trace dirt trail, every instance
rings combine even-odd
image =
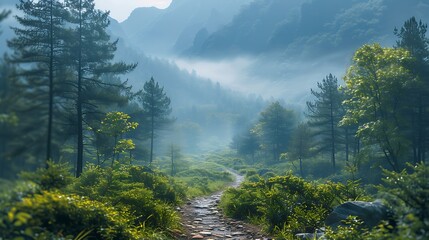
[[[233,239],[237,240],[248,239],[253,239],[266,240],[271,238],[265,237],[257,227],[247,224],[243,222],[224,217],[218,205],[222,192],[218,192],[209,196],[197,198],[188,202],[187,204],[180,209],[182,217],[182,225],[186,232],[177,239]],[[244,177],[233,172],[230,172],[237,178],[231,186],[237,188],[244,179]]]

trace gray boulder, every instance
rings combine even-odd
[[[382,220],[389,220],[390,216],[389,209],[385,206],[378,200],[372,202],[354,201],[350,201],[340,205],[334,208],[333,212],[329,215],[325,221],[325,224],[335,229],[340,225],[344,225],[343,222],[345,220],[350,216],[355,216],[364,222],[364,227],[371,228],[378,225]]]

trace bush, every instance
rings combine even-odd
[[[401,237],[405,237],[417,239],[429,239],[429,167],[422,163],[415,166],[409,165],[410,169],[410,173],[405,169],[400,173],[384,170],[384,175],[387,176],[383,179],[387,187],[380,187],[380,190],[386,193],[385,197],[388,202],[394,209],[397,218],[399,234]]]
[[[25,180],[33,181],[35,183],[43,190],[57,190],[62,189],[66,187],[73,182],[74,178],[70,172],[70,169],[67,163],[55,163],[52,161],[48,161],[48,165],[47,168],[40,168],[33,172],[25,172],[21,173],[20,177]]]
[[[130,190],[122,192],[121,194],[111,200],[118,203],[117,205],[123,209],[128,209],[136,217],[133,217],[135,225],[139,226],[140,225],[148,226],[154,228],[165,229],[174,228],[178,226],[179,218],[176,211],[172,207],[172,206],[164,202],[154,199],[153,192],[147,189],[143,188],[135,188]]]
[[[271,177],[266,180],[259,178],[258,182],[247,182],[243,184],[237,189],[228,189],[222,197],[220,205],[228,216],[243,219],[260,219],[261,224],[265,225],[267,230],[271,232],[282,233],[283,235],[292,236],[297,233],[302,232],[313,232],[318,228],[324,226],[324,220],[335,205],[342,201],[362,199],[366,196],[356,189],[358,183],[350,182],[346,185],[330,182],[323,184],[316,184],[306,181],[301,178],[288,174],[290,175]]]
[[[24,228],[27,236],[50,233],[51,236],[66,237],[76,236],[84,232],[88,232],[88,237],[98,239],[137,239],[137,230],[132,227],[129,221],[131,217],[127,212],[121,211],[107,205],[84,197],[44,191],[40,194],[36,194],[26,198],[10,207],[7,214],[7,220],[3,219],[0,228],[7,228],[1,231],[3,239],[10,239],[18,237],[16,233],[21,233]]]
[[[179,203],[184,196],[184,188],[173,182],[164,175],[154,172],[147,167],[137,166],[122,166],[117,169],[105,169],[95,166],[91,166],[88,170],[84,172],[74,185],[74,191],[83,196],[87,196],[95,200],[111,203],[114,206],[130,212],[134,219],[133,223],[137,225],[143,225],[147,227],[159,229],[166,229],[176,227],[178,223],[178,217],[172,206]]]

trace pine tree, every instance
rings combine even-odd
[[[259,120],[254,130],[254,131],[258,133],[261,138],[264,148],[268,150],[272,155],[273,161],[278,161],[280,158],[280,154],[287,151],[288,144],[295,121],[295,117],[292,111],[285,109],[278,101],[271,104],[262,112]]]
[[[64,46],[64,24],[63,17],[65,13],[63,4],[56,0],[41,1],[21,0],[16,8],[24,13],[15,17],[20,25],[20,27],[12,28],[17,36],[7,43],[14,52],[9,61],[21,67],[19,74],[24,79],[21,84],[21,88],[27,99],[31,99],[30,103],[27,107],[28,115],[32,111],[38,112],[33,116],[40,116],[39,123],[46,122],[47,128],[46,134],[43,134],[46,139],[46,161],[52,159],[53,129],[55,86],[59,80],[59,71],[62,67],[62,62]],[[37,145],[42,141],[34,138],[35,142],[29,142],[25,143]],[[30,133],[36,131],[36,129],[31,129]],[[47,120],[42,118],[47,115]]]
[[[319,140],[317,145],[319,146],[319,151],[327,151],[330,153],[333,171],[336,172],[336,154],[338,149],[340,130],[338,125],[343,115],[343,112],[341,107],[342,97],[339,88],[337,78],[330,73],[321,83],[319,81],[317,84],[319,91],[311,90],[311,94],[316,98],[313,102],[307,102],[307,115],[309,118],[309,125],[314,129],[314,133]]]
[[[170,106],[171,101],[164,91],[163,87],[160,87],[158,83],[152,77],[149,81],[144,84],[144,88],[139,94],[139,99],[143,109],[146,119],[148,123],[150,137],[150,163],[152,163],[153,159],[154,140],[156,136],[156,131],[161,129],[167,124],[171,122],[169,116],[172,110]]]
[[[110,37],[106,31],[110,23],[108,18],[109,13],[95,9],[94,0],[66,0],[67,6],[71,17],[68,21],[74,25],[72,37],[74,41],[70,42],[69,46],[72,54],[69,56],[73,60],[76,76],[75,92],[76,96],[77,150],[76,173],[77,178],[82,173],[83,165],[84,139],[84,116],[96,111],[97,105],[101,101],[96,99],[100,96],[91,94],[95,92],[102,93],[96,90],[102,88],[117,88],[126,91],[126,87],[124,83],[113,84],[106,81],[106,77],[114,75],[118,75],[127,73],[133,70],[137,66],[134,64],[129,65],[122,62],[113,63],[114,54],[117,49],[117,41],[110,42]]]
[[[404,23],[403,27],[399,30],[395,28],[394,33],[399,39],[394,47],[407,49],[415,59],[415,62],[409,67],[414,74],[418,77],[419,81],[410,92],[409,96],[410,102],[415,106],[409,111],[411,112],[404,113],[411,117],[410,121],[412,125],[411,135],[413,147],[413,158],[415,163],[420,162],[425,162],[429,141],[428,137],[429,125],[429,53],[429,40],[426,36],[427,28],[427,24],[423,24],[422,21],[417,22],[414,16]]]

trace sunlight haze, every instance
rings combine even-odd
[[[120,22],[126,20],[131,13],[135,8],[142,7],[156,7],[162,9],[166,8],[170,5],[172,0],[95,0],[96,7],[103,10],[110,11],[110,16]]]

